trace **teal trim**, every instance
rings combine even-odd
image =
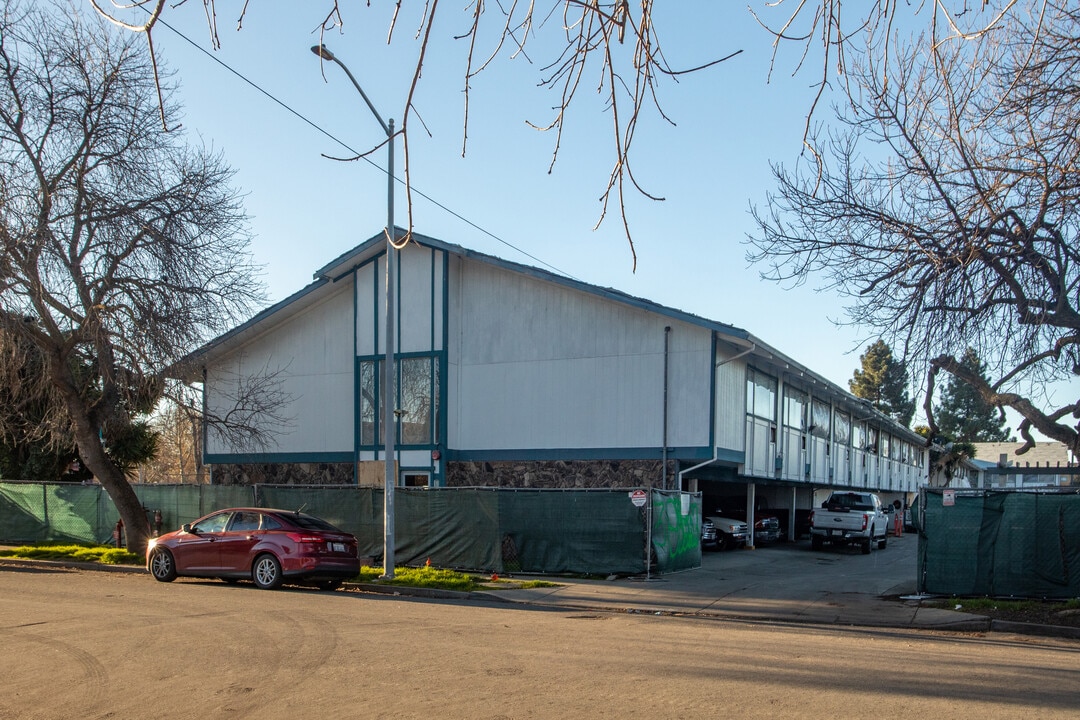
[[[225,453],[205,454],[205,464],[241,464],[264,463],[348,463],[352,462],[353,454],[350,450],[341,452],[281,453]]]
[[[445,449],[448,437],[447,419],[448,415],[448,391],[449,379],[448,375],[449,309],[449,278],[450,256],[446,251],[440,251],[442,262],[442,294],[441,301],[442,333],[441,350],[438,354],[440,366],[440,378],[436,424],[435,441],[441,452]],[[445,462],[440,462],[436,485],[445,487]]]
[[[436,252],[434,248],[429,248],[429,268],[430,272],[429,283],[430,290],[429,305],[430,312],[429,327],[430,331],[429,346],[433,351],[436,347],[435,343],[436,335],[435,319],[436,305],[437,300],[435,296],[435,278]]]
[[[658,446],[645,448],[596,448],[520,449],[464,450],[447,450],[443,455],[447,461],[476,462],[489,461],[563,461],[580,460],[584,461],[601,460],[663,460],[662,448]],[[706,460],[714,457],[709,447],[677,447],[668,449],[668,458],[679,460]]]
[[[359,285],[358,278],[359,268],[353,268],[353,286],[352,292],[353,306],[352,324],[353,346],[352,351],[353,355],[354,383],[354,402],[353,415],[354,421],[353,444],[353,475],[354,485],[359,485],[359,478],[358,467],[360,452],[361,419],[360,411],[361,405],[360,364],[356,357],[357,353],[358,333],[357,329],[359,308]]]
[[[740,465],[745,464],[745,451],[723,448],[716,448],[715,455],[717,462],[731,463]]]
[[[374,335],[374,343],[373,348],[377,353],[381,334],[385,332],[384,325],[385,313],[381,318],[379,311],[379,299],[386,296],[386,289],[382,288],[380,293],[381,285],[385,285],[386,273],[379,273],[377,263],[374,271],[375,279],[373,283],[372,308]],[[373,426],[373,430],[375,442],[376,460],[379,456],[379,447],[385,448],[385,444],[380,445],[377,440],[383,433],[383,410],[381,406],[383,399],[382,384],[384,380],[383,375],[378,372],[379,367],[379,358],[377,354],[372,357],[374,361],[375,395],[374,405],[375,419]],[[375,260],[382,257],[386,263],[389,259],[385,250],[376,256]],[[385,361],[385,351],[381,357]]]
[[[207,368],[204,364],[201,368],[203,384],[203,389],[201,402],[202,410],[202,418],[209,418],[208,413],[207,398],[208,394],[207,375]],[[202,438],[202,453],[204,465],[208,463],[207,459],[208,435],[209,422],[202,422],[200,431]]]

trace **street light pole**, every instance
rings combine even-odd
[[[339,60],[328,48],[321,44],[311,47],[311,51],[322,59],[336,64],[342,68],[386,134],[388,151],[387,182],[386,264],[385,293],[386,314],[385,319],[385,358],[382,376],[382,392],[384,448],[384,542],[383,547],[384,577],[393,579],[395,567],[395,546],[394,495],[396,484],[395,449],[396,437],[396,394],[394,289],[397,271],[397,249],[395,245],[394,212],[394,119],[384,122],[366,94],[346,65]]]

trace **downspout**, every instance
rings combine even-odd
[[[669,376],[669,356],[670,338],[671,326],[665,326],[664,345],[664,354],[663,403],[662,453],[662,489],[666,490],[668,481],[668,410]]]
[[[713,457],[689,468],[679,471],[678,475],[680,491],[683,486],[683,481],[684,475],[691,472],[714,463],[718,461],[718,456],[717,449],[714,443],[713,452]],[[749,348],[727,359],[717,362],[714,367],[718,368],[728,363],[745,356],[753,352],[757,349],[756,343],[752,342]]]

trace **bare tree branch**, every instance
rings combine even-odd
[[[81,458],[110,494],[126,524],[132,548],[146,541],[145,518],[122,468],[108,451],[109,439],[152,411],[162,394],[168,369],[189,351],[246,317],[263,299],[261,286],[248,252],[249,237],[239,194],[230,186],[232,172],[217,155],[185,146],[179,133],[162,133],[160,122],[169,126],[177,111],[147,47],[135,36],[113,33],[106,24],[41,5],[19,15],[11,3],[0,21],[0,278],[0,380],[24,402],[36,404],[44,421],[39,429],[22,435],[77,446]],[[22,371],[31,357],[40,369],[32,379]]]
[[[561,16],[565,43],[554,60],[542,66],[540,85],[556,91],[560,95],[549,122],[526,122],[537,130],[554,132],[552,159],[547,170],[551,172],[558,158],[570,108],[588,72],[599,69],[597,92],[602,95],[612,116],[612,151],[614,162],[601,196],[597,228],[607,216],[609,203],[617,203],[635,268],[636,256],[627,205],[630,192],[658,201],[664,198],[646,190],[633,173],[631,160],[638,120],[650,107],[669,123],[657,95],[657,77],[671,78],[708,69],[739,54],[733,51],[692,68],[674,68],[665,60],[660,39],[653,25],[654,0],[643,0],[635,5],[625,0],[550,0],[545,6],[532,0],[493,4],[474,0],[463,8],[469,18],[467,29],[454,38],[466,41],[462,153],[467,150],[472,82],[508,47],[510,58],[526,57],[526,46],[548,19]],[[436,24],[444,13],[437,0],[427,0],[419,10],[418,31],[419,50],[403,113],[400,133],[404,146],[404,168],[410,232],[412,225],[411,161],[410,129],[412,116],[416,116],[420,80]],[[159,0],[138,0],[106,9],[98,0],[89,0],[93,8],[105,18],[126,29],[150,35],[165,9]],[[325,0],[330,7],[316,27],[321,43],[326,31],[345,25],[338,0]],[[215,0],[202,0],[213,48],[220,47]],[[397,0],[388,24],[387,43],[392,42],[403,5]],[[498,24],[489,29],[482,19],[491,11],[500,15]],[[148,15],[144,22],[125,20],[134,9]],[[241,27],[249,6],[245,1],[237,25]],[[475,62],[477,51],[484,60]],[[188,2],[183,0],[169,11]]]
[[[753,210],[760,229],[749,258],[769,265],[764,277],[801,283],[813,275],[850,300],[848,319],[902,345],[907,362],[927,368],[927,414],[933,428],[932,397],[936,373],[941,369],[972,385],[989,405],[1013,408],[1024,418],[1021,433],[1034,429],[1077,450],[1080,426],[1062,421],[1077,405],[1071,401],[1045,411],[1037,405],[1046,384],[1075,377],[1080,369],[1080,243],[1080,148],[1074,129],[1080,121],[1080,90],[1072,79],[1080,63],[1080,11],[1062,3],[1032,2],[1023,7],[1011,1],[977,33],[958,33],[953,20],[947,25],[958,41],[948,44],[933,33],[915,38],[910,45],[893,44],[889,74],[883,71],[879,54],[850,52],[846,66],[853,104],[838,108],[839,127],[828,136],[811,138],[822,151],[822,164],[804,174],[775,168],[778,191],[771,195],[768,212]],[[989,383],[962,369],[953,348],[972,346],[996,374]],[[979,36],[978,44],[960,41]]]

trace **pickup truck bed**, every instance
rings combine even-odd
[[[875,541],[880,549],[886,549],[889,529],[889,520],[878,497],[874,493],[852,492],[835,492],[823,503],[821,509],[813,512],[811,518],[811,541],[813,549],[820,550],[826,542],[838,545],[858,544],[864,554],[869,554]]]

